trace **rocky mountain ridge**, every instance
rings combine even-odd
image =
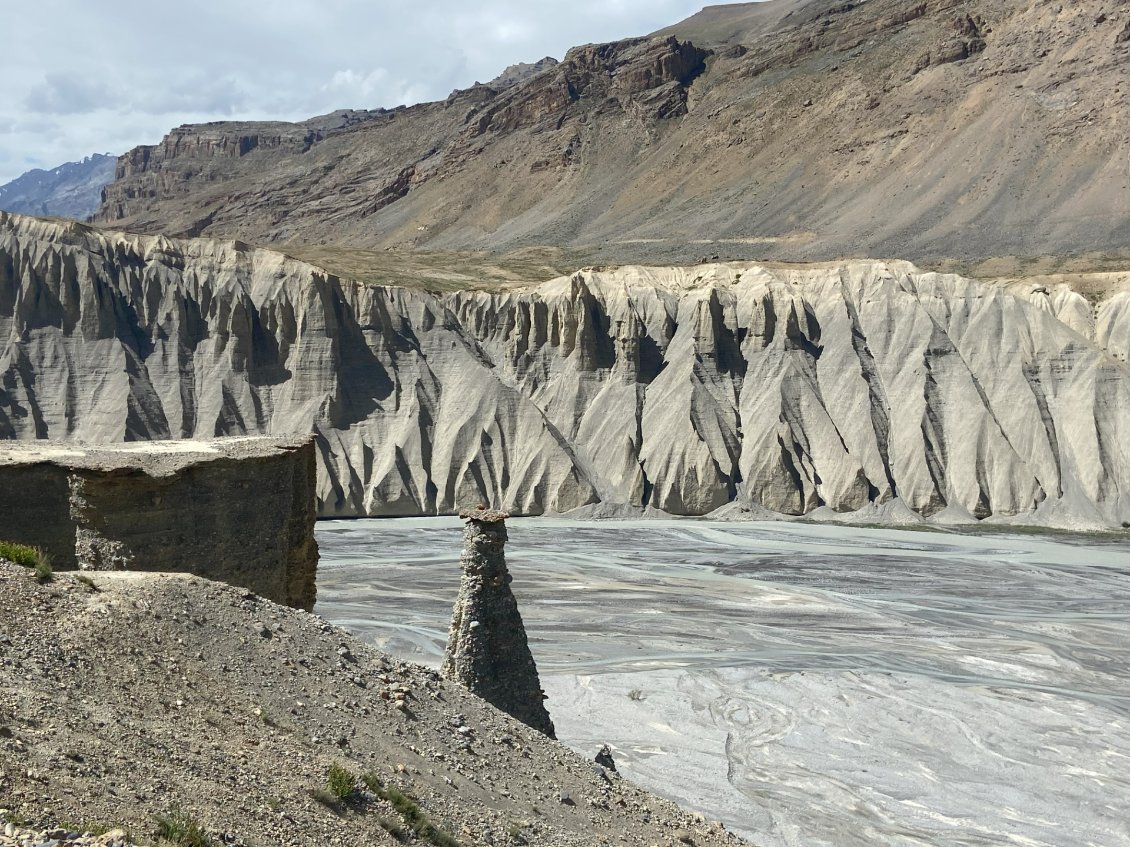
[[[117,180],[107,188],[97,221],[129,220],[128,229],[197,235],[224,228],[226,219],[256,217],[264,227],[282,223],[292,215],[257,189],[232,192],[233,184],[270,162],[271,182],[317,217],[319,226],[339,229],[355,219],[366,220],[428,181],[443,181],[477,158],[492,139],[526,129],[548,137],[537,144],[544,155],[529,164],[530,172],[551,171],[571,155],[568,141],[560,147],[562,110],[579,114],[591,108],[678,114],[685,109],[685,83],[702,69],[705,52],[671,39],[661,42],[635,40],[572,49],[561,63],[544,63],[541,72],[505,74],[493,83],[453,92],[445,101],[369,114],[358,125],[311,140],[303,125],[270,124],[271,134],[279,139],[258,152],[241,141],[259,129],[257,124],[186,126],[172,132],[155,148],[137,148],[121,158]],[[161,221],[166,199],[185,198],[175,205],[191,218]],[[224,198],[222,208],[201,209],[198,197]]]
[[[222,132],[232,150],[255,126],[183,127],[148,155],[143,147],[126,155],[97,220],[145,232],[236,237],[257,243],[349,244],[354,247],[506,250],[538,244],[582,248],[596,260],[678,263],[717,253],[727,258],[824,260],[846,256],[977,259],[998,256],[1089,255],[1099,260],[1130,255],[1130,198],[1125,67],[1130,56],[1129,12],[1115,0],[1053,5],[1009,0],[868,0],[774,0],[711,8],[652,37],[574,48],[560,63],[517,78],[454,92],[447,100],[379,114],[309,145],[260,146],[234,158],[211,155],[216,145],[193,142]]]
[[[918,270],[905,262],[850,262],[801,267],[741,264],[588,270],[530,287],[445,293],[353,282],[274,252],[228,242],[102,233],[90,228],[2,215],[0,230],[0,437],[140,440],[311,431],[318,434],[321,515],[411,515],[445,513],[481,501],[517,514],[560,512],[598,503],[702,515],[731,503],[798,516],[822,508],[843,512],[893,503],[921,515],[967,520],[1030,513],[1089,527],[1130,522],[1130,276],[1112,274],[1097,305],[1065,285],[1017,280],[1003,286]]]
[[[200,125],[183,125],[169,132],[158,145],[140,145],[118,158],[112,183],[106,186],[101,196],[101,208],[95,218],[106,217],[108,208],[116,208],[118,216],[132,204],[144,203],[151,198],[189,195],[198,189],[200,184],[225,179],[221,167],[254,151],[278,155],[302,153],[328,136],[363,122],[387,114],[387,110],[342,110],[299,123],[277,122],[216,122]]]

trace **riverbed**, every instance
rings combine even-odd
[[[757,845],[869,845],[1130,845],[1130,537],[915,531],[772,522],[728,523],[699,520],[598,521],[511,519],[506,558],[560,740],[589,756],[608,742],[623,774],[724,823]],[[321,553],[317,612],[391,653],[433,666],[441,658],[452,603],[458,591],[461,524],[453,518],[319,522]]]

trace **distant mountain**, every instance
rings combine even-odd
[[[34,169],[0,187],[0,210],[33,215],[66,217],[84,220],[90,217],[100,205],[102,188],[114,180],[117,158],[109,154],[95,154],[76,162],[69,162],[50,170]]]

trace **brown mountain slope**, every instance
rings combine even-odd
[[[700,45],[712,48],[736,44],[752,44],[762,37],[780,28],[787,17],[790,24],[798,23],[800,18],[792,19],[808,6],[824,11],[825,7],[814,4],[809,0],[771,0],[771,2],[752,2],[706,6],[698,13],[683,21],[652,34],[657,37],[675,36],[680,38],[691,39]]]
[[[679,261],[713,254],[814,260],[847,255],[895,255],[917,259],[1058,255],[1130,256],[1130,184],[1126,69],[1130,60],[1130,10],[1116,0],[1053,5],[1022,0],[868,0],[774,0],[763,4],[711,7],[654,38],[575,48],[560,63],[510,85],[474,86],[441,102],[372,114],[308,143],[246,146],[258,124],[220,124],[176,129],[157,148],[139,148],[124,157],[97,219],[134,229],[370,248],[506,250],[555,244],[613,260]]]

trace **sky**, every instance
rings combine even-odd
[[[0,0],[0,21],[8,35],[0,52],[0,79],[5,80],[0,101],[0,185],[35,167],[47,169],[95,153],[120,154],[137,145],[155,143],[170,129],[180,124],[218,120],[299,120],[343,108],[378,108],[445,98],[453,89],[492,79],[508,65],[550,55],[560,59],[570,46],[645,34],[692,15],[708,0],[418,0],[414,3],[373,0],[203,0],[169,4],[135,0]]]

